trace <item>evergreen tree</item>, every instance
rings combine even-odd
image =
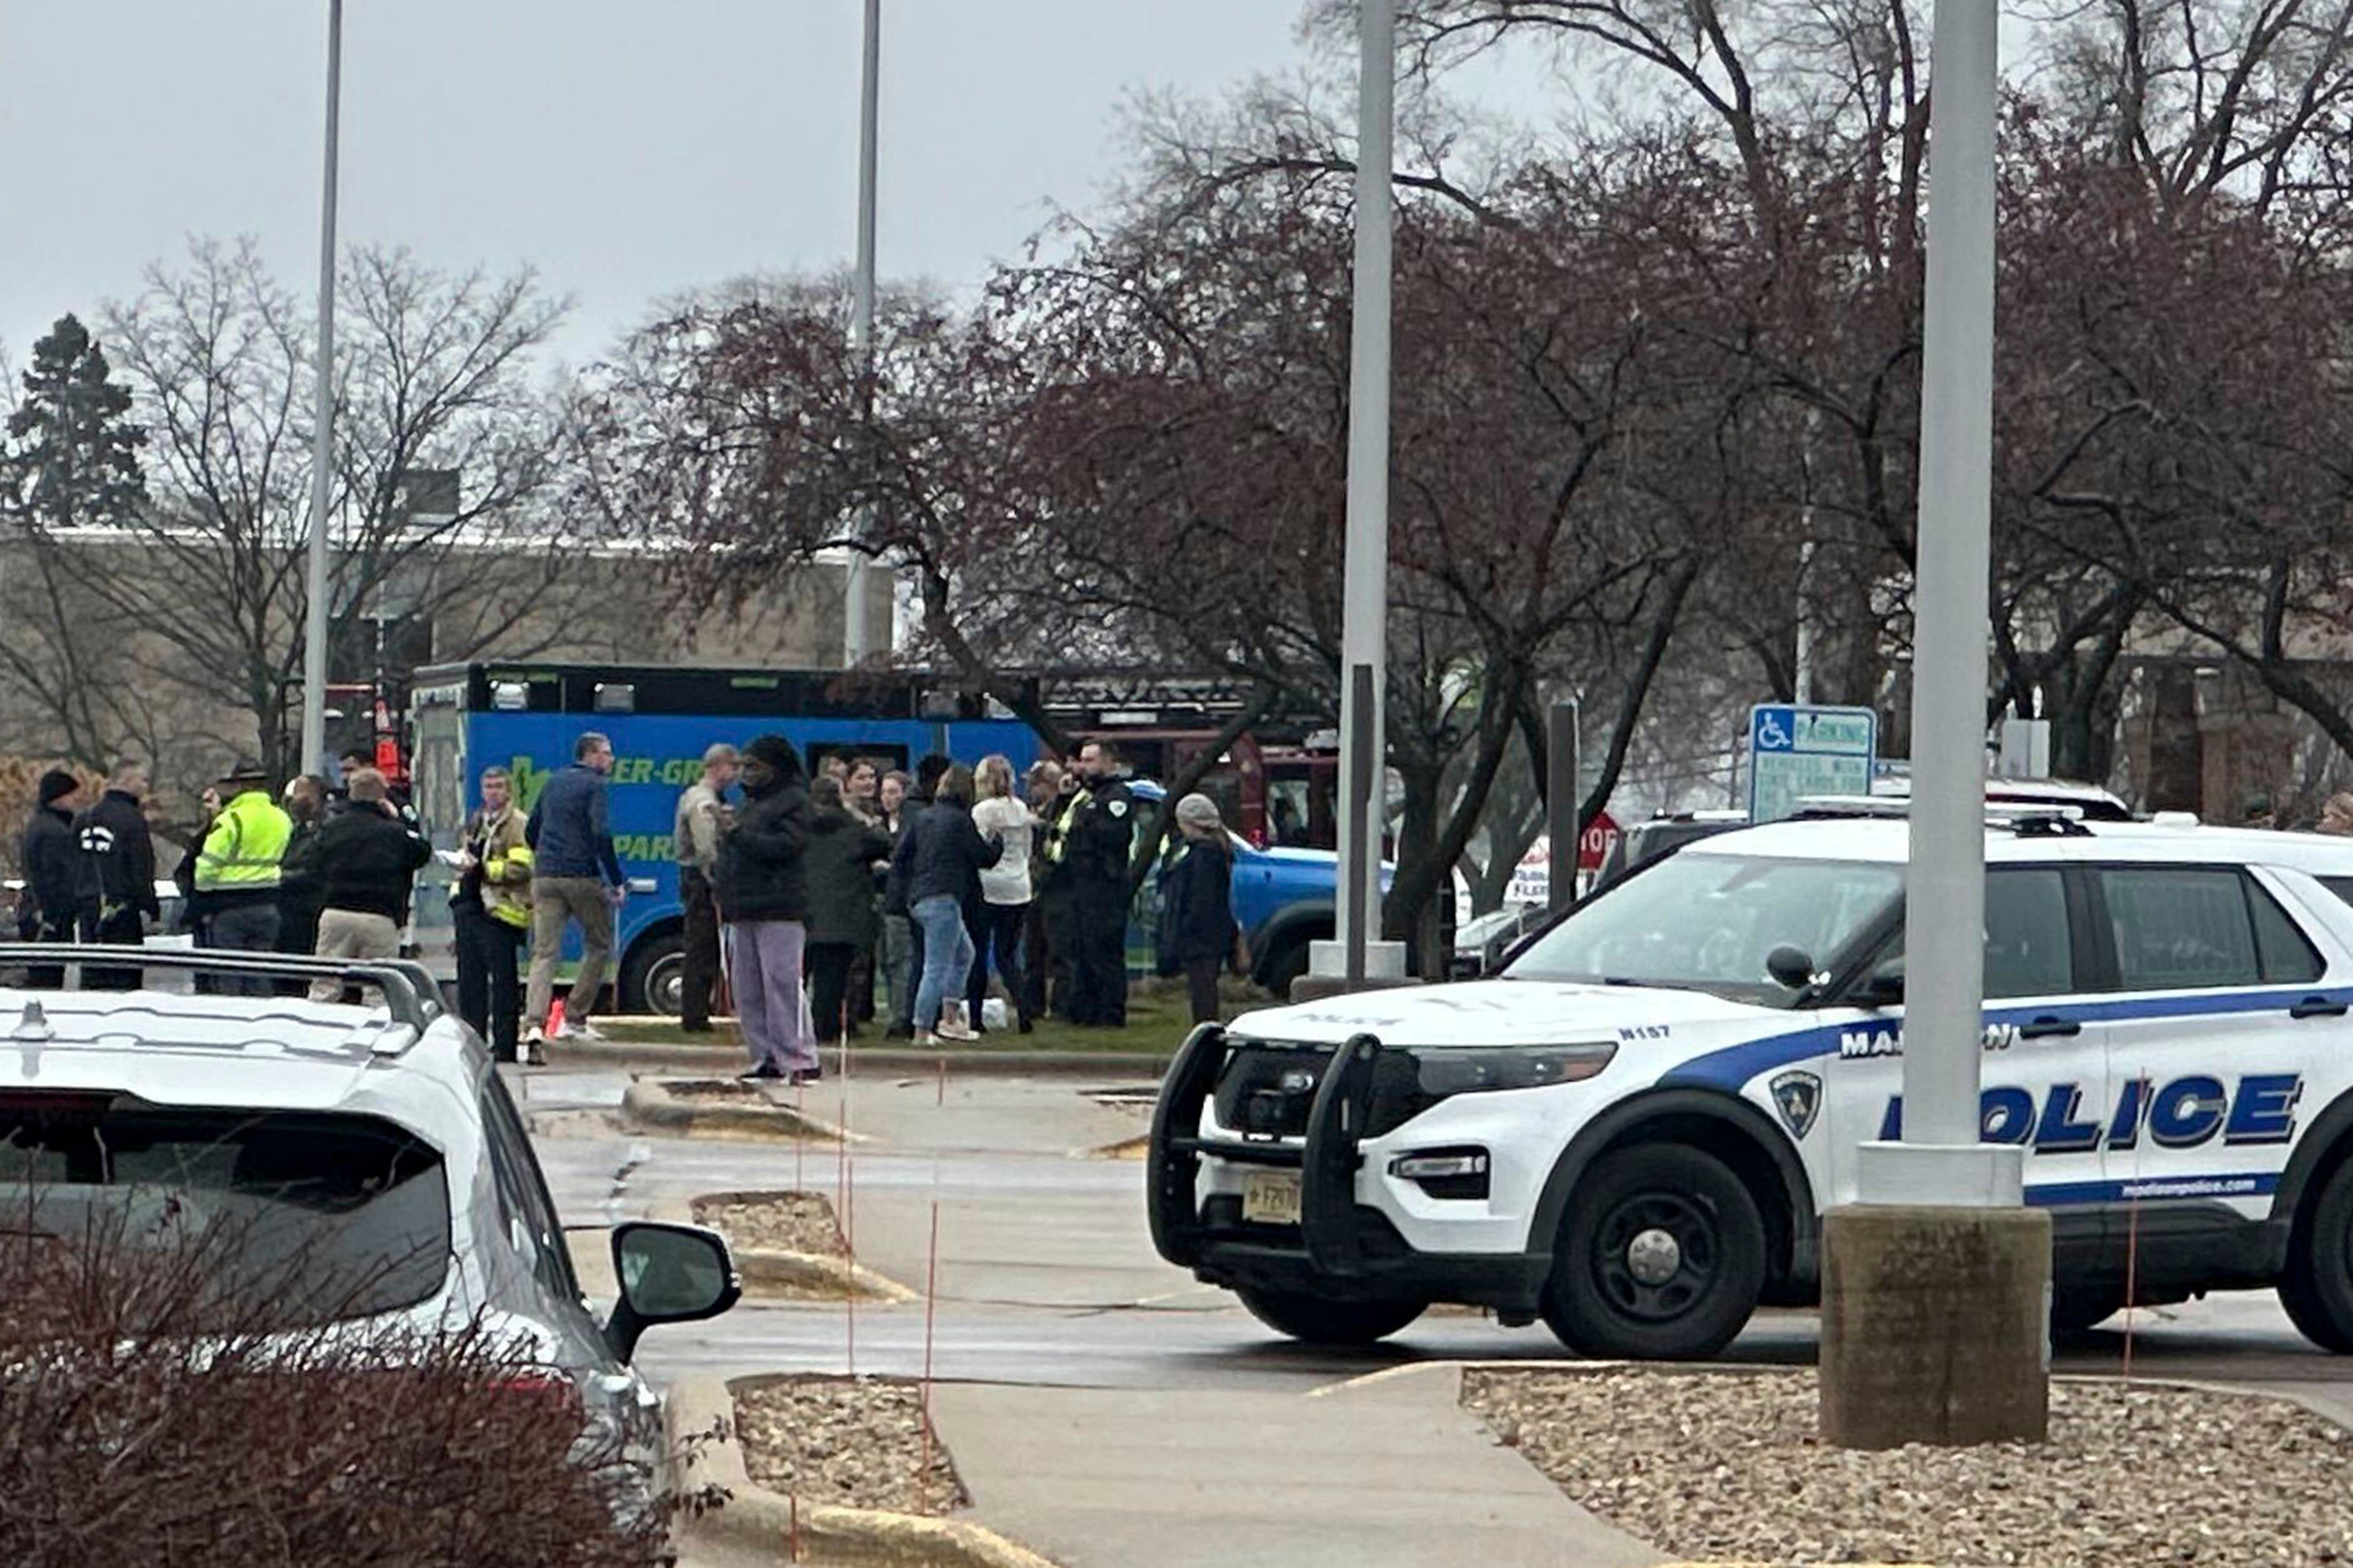
[[[131,393],[111,380],[105,354],[76,316],[68,313],[34,346],[30,366],[23,375],[24,399],[6,421],[7,447],[0,452],[1,492],[35,529],[132,522],[144,497],[144,479],[139,454],[145,434],[130,421]]]

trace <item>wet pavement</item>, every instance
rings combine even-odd
[[[1303,1347],[1261,1327],[1221,1291],[1201,1287],[1153,1255],[1146,1234],[1140,1162],[1082,1158],[1075,1152],[1133,1135],[1143,1124],[1134,1111],[1099,1104],[1066,1080],[884,1079],[825,1086],[805,1098],[808,1109],[829,1119],[842,1113],[871,1141],[850,1147],[647,1138],[607,1123],[628,1079],[621,1074],[533,1073],[521,1089],[557,1204],[571,1226],[597,1227],[704,1193],[797,1187],[827,1193],[846,1215],[860,1261],[935,1299],[902,1307],[744,1304],[717,1322],[650,1334],[642,1359],[656,1376],[784,1371],[922,1375],[947,1381],[1144,1389],[1300,1390],[1415,1362],[1473,1359],[1540,1363],[1571,1358],[1541,1327],[1507,1329],[1483,1316],[1441,1309],[1373,1351],[1338,1352]],[[2134,1315],[2130,1356],[2137,1375],[2271,1385],[2353,1405],[2353,1361],[2313,1350],[2267,1293],[2235,1293]],[[1810,1312],[1765,1310],[1726,1356],[1762,1363],[1810,1361],[1817,1330]],[[2116,1373],[2127,1349],[2122,1317],[2058,1353],[2060,1372]]]

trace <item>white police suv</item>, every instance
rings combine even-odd
[[[629,1223],[612,1233],[619,1299],[606,1321],[593,1318],[520,1116],[481,1040],[441,1007],[430,976],[418,965],[125,948],[0,945],[0,968],[37,983],[0,985],[0,1203],[39,1237],[115,1236],[197,1247],[240,1329],[290,1332],[324,1327],[375,1350],[479,1322],[516,1362],[520,1394],[575,1413],[582,1426],[575,1458],[614,1470],[616,1509],[640,1507],[664,1481],[659,1401],[629,1363],[647,1326],[711,1318],[734,1304],[741,1287],[723,1238],[702,1227]],[[317,1003],[273,993],[311,980],[366,988],[382,1005]],[[161,983],[190,973],[229,994],[182,994]]]
[[[1438,1300],[1485,1305],[1514,1324],[1541,1317],[1567,1345],[1596,1355],[1679,1359],[1714,1354],[1762,1303],[1804,1303],[1818,1290],[1820,1212],[1854,1198],[1856,1146],[1900,1130],[1905,823],[1852,819],[1786,823],[1710,837],[1627,879],[1531,942],[1492,981],[1366,994],[1255,1013],[1193,1035],[1167,1073],[1150,1142],[1148,1202],[1156,1247],[1284,1332],[1309,1341],[1364,1343],[1398,1331]],[[2054,1217],[2054,1327],[2089,1327],[2126,1303],[2174,1301],[2211,1289],[2275,1287],[2299,1329],[2329,1351],[2353,1350],[2353,840],[2027,813],[1988,825],[1982,1136],[2030,1148],[2026,1196]]]

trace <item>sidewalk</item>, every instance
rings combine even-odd
[[[973,1499],[971,1517],[1071,1568],[1229,1568],[1240,1562],[1289,1568],[1427,1568],[1442,1563],[1477,1563],[1482,1568],[1648,1568],[1667,1559],[1574,1504],[1458,1406],[1459,1372],[1438,1364],[1309,1394],[943,1385],[934,1392],[934,1419]]]
[[[1173,1048],[1125,1051],[1035,1050],[1011,1044],[946,1047],[926,1050],[903,1044],[857,1042],[850,1047],[851,1076],[933,1075],[944,1068],[950,1077],[980,1076],[1096,1079],[1107,1083],[1156,1083],[1173,1055]],[[649,1071],[680,1076],[733,1078],[746,1066],[744,1052],[730,1035],[713,1036],[713,1044],[685,1043],[673,1039],[631,1039],[616,1025],[612,1037],[604,1041],[560,1040],[546,1047],[553,1068],[571,1072]],[[837,1078],[843,1072],[842,1050],[828,1045],[819,1051],[825,1073]]]

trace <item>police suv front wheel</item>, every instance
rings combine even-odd
[[[2330,1173],[2296,1226],[2285,1273],[2277,1289],[2282,1304],[2297,1329],[2316,1346],[2337,1354],[2353,1353],[2353,1162],[2344,1162]]]
[[[1580,1179],[1570,1200],[1542,1305],[1546,1323],[1564,1343],[1586,1356],[1687,1361],[1713,1356],[1737,1334],[1758,1303],[1767,1271],[1767,1231],[1757,1202],[1738,1176],[1715,1157],[1686,1145],[1641,1144],[1604,1155]]]
[[[1285,1335],[1308,1343],[1356,1347],[1368,1346],[1412,1324],[1427,1309],[1427,1303],[1410,1300],[1368,1301],[1333,1300],[1307,1294],[1249,1289],[1236,1291],[1244,1307],[1261,1322]]]

